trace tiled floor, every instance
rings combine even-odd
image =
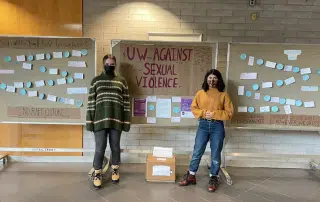
[[[178,202],[241,202],[279,202],[320,202],[320,176],[319,171],[313,172],[306,170],[284,169],[248,168],[238,168],[230,167],[227,169],[231,176],[234,183],[232,186],[228,186],[222,178],[222,183],[218,190],[214,193],[210,193],[206,191],[207,182],[208,180],[206,168],[201,168],[197,176],[198,183],[194,186],[184,187],[180,187],[175,183],[152,183],[144,181],[144,165],[140,164],[121,165],[121,180],[118,185],[114,185],[109,182],[99,191],[92,189],[87,173],[90,168],[90,164],[48,164],[26,163],[16,163],[8,166],[0,171],[0,202],[107,202]],[[178,180],[186,170],[186,167],[178,167]]]

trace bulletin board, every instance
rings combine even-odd
[[[229,127],[256,129],[307,130],[319,130],[320,124],[320,98],[319,94],[320,78],[320,69],[319,65],[320,45],[274,44],[233,43],[230,42],[228,52],[228,62],[227,77],[228,85],[227,90],[230,95],[235,107],[235,113],[233,119],[228,124]]]
[[[95,63],[96,51],[95,40],[90,38],[52,37],[22,37],[0,36],[0,103],[0,122],[2,123],[67,124],[85,124],[87,100],[87,96],[92,79],[95,75]]]
[[[191,103],[197,91],[201,89],[205,74],[208,70],[215,67],[216,55],[216,43],[188,42],[168,42],[112,40],[112,53],[117,57],[119,67],[118,71],[127,81],[132,101],[132,124],[153,124],[159,126],[184,126],[196,125],[197,121],[194,117],[190,110]]]

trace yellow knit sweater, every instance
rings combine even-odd
[[[205,112],[208,111],[212,112],[212,119],[219,120],[231,120],[233,113],[233,105],[231,100],[229,96],[226,92],[219,92],[218,89],[214,88],[210,89],[206,92],[203,90],[198,91],[194,99],[193,100],[191,107],[192,112],[196,118],[205,118]]]

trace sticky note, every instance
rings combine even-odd
[[[26,59],[25,55],[18,55],[20,56],[16,56],[17,61],[20,62],[26,61]]]
[[[16,89],[14,86],[7,86],[6,90],[7,92],[11,92],[15,93]]]
[[[20,95],[24,95],[23,96],[27,94],[27,91],[24,89],[20,89]]]
[[[293,67],[290,65],[285,65],[284,70],[284,71],[289,72],[291,72]]]
[[[74,81],[73,77],[68,77],[67,82],[69,84],[73,83]]]
[[[296,101],[293,99],[286,99],[286,104],[289,105],[295,105]]]
[[[67,71],[62,71],[61,75],[65,77],[69,74],[68,73]]]
[[[291,107],[290,105],[285,105],[284,108],[285,114],[292,114]]]
[[[282,70],[284,68],[283,64],[279,63],[276,65],[276,67],[278,70]]]
[[[301,91],[310,92],[310,86],[301,86]]]
[[[278,106],[272,106],[271,111],[274,112],[278,112],[279,110]]]
[[[155,124],[156,122],[156,118],[154,117],[147,117],[147,123],[150,123]]]
[[[54,102],[58,101],[57,100],[57,97],[53,95],[48,95],[47,98],[47,100]]]
[[[251,91],[246,91],[246,97],[251,97],[252,94]]]
[[[44,60],[45,59],[45,55],[43,54],[36,54],[36,60]]]
[[[33,55],[29,55],[27,58],[28,61],[33,61],[34,60],[34,56]]]
[[[81,57],[82,53],[81,55],[81,51],[76,50],[72,50],[72,56]]]
[[[83,105],[83,101],[81,100],[76,100],[75,104],[77,107],[81,107]]]
[[[181,117],[171,117],[171,122],[176,123],[181,122]]]
[[[74,78],[77,79],[84,79],[84,74],[82,73],[74,73]]]
[[[177,103],[181,103],[181,97],[177,97],[175,96],[173,97],[172,98],[172,102]]]
[[[14,87],[17,88],[23,88],[24,87],[24,83],[22,82],[14,82]]]
[[[319,91],[319,87],[317,86],[310,86],[310,91],[313,92]]]
[[[248,56],[244,53],[243,52],[240,56],[241,61],[242,60],[245,60],[247,57]]]
[[[264,106],[260,107],[260,112],[266,113],[264,112],[270,112],[270,106]]]
[[[252,89],[253,87],[254,92],[255,91],[259,90],[260,86],[257,84],[253,84]]]
[[[297,60],[297,56],[301,54],[303,52],[300,50],[284,50],[284,54],[286,54],[288,58],[288,60]]]
[[[149,105],[148,106],[148,110],[153,111],[155,108],[155,106],[151,104]]]
[[[82,49],[81,52],[82,55],[86,56],[88,54],[88,50],[86,49]]]
[[[64,57],[66,58],[70,57],[70,52],[69,51],[65,51],[63,54]]]
[[[255,111],[254,107],[248,107],[248,111],[249,113],[253,113]]]
[[[247,106],[238,106],[238,112],[247,112]]]
[[[64,78],[59,78],[61,79],[57,79],[57,84],[59,85],[66,84],[66,79]]]
[[[270,102],[277,103],[281,102],[280,101],[280,98],[278,97],[271,97],[271,98]]]
[[[0,85],[0,89],[5,90],[7,87],[8,86],[4,83],[1,83]]]
[[[68,67],[77,67],[77,61],[68,61]]]
[[[307,74],[311,74],[311,68],[304,68],[300,70],[301,75]]]
[[[299,73],[300,72],[300,68],[296,66],[292,68],[294,69],[292,71],[295,73]]]
[[[260,93],[255,93],[254,99],[259,100],[260,98]]]
[[[295,105],[299,107],[301,107],[303,104],[304,103],[300,100],[296,100],[296,104]]]
[[[262,84],[262,88],[272,88],[273,87],[273,83],[271,82],[263,82]]]
[[[275,62],[267,61],[266,60],[265,66],[271,68],[275,68],[276,67],[276,63]]]
[[[46,73],[46,67],[44,66],[40,66],[40,72],[44,73],[45,71]]]
[[[23,68],[24,69],[31,70],[32,68],[32,64],[30,63],[23,63],[22,69]]]
[[[86,67],[86,62],[82,61],[77,61],[77,63],[76,67],[80,67],[83,68],[81,67]]]
[[[304,74],[306,75],[303,75],[302,79],[303,77],[303,81],[307,81],[311,78],[310,77],[308,74]]]
[[[75,103],[74,99],[65,98],[65,103],[70,105],[74,105]]]
[[[258,64],[256,65],[260,65],[259,66],[263,64],[264,62],[264,60],[262,59],[258,59],[256,63]]]
[[[293,77],[291,77],[287,79],[286,78],[285,83],[287,85],[291,85],[289,84],[295,83],[295,78]]]
[[[257,79],[257,73],[241,73],[240,75],[240,79],[246,80],[247,79]]]
[[[238,95],[244,95],[244,86],[238,86]]]
[[[38,93],[37,91],[28,91],[28,97],[37,97]]]
[[[80,88],[67,88],[67,94],[87,94],[88,92],[88,91],[87,87],[82,87]]]
[[[50,60],[51,58],[51,54],[49,53],[48,52],[45,56],[47,60]]]
[[[40,93],[39,97],[42,101],[45,97],[45,94],[44,93]]]
[[[50,80],[47,82],[49,86],[53,86],[54,85],[54,81],[52,80]]]
[[[0,69],[0,74],[14,74],[15,71],[13,70],[4,69]]]
[[[254,57],[253,56],[249,56],[248,64],[249,66],[253,66],[254,64]]]
[[[155,96],[148,96],[147,98],[147,102],[156,102],[157,101],[157,97]]]
[[[36,87],[40,87],[45,86],[45,84],[44,80],[39,80],[41,81],[36,81],[35,83]]]
[[[271,96],[267,95],[265,95],[264,98],[265,101],[269,102],[271,100]]]
[[[7,63],[12,61],[12,60],[11,56],[5,56],[4,59],[5,63],[6,61]]]
[[[54,68],[50,68],[49,70],[49,74],[53,75],[57,75],[58,73],[58,69]]]
[[[62,58],[62,52],[53,52],[53,58]]]
[[[26,85],[27,88],[31,88],[32,86],[32,82],[27,82]]]
[[[286,99],[284,98],[280,98],[279,103],[282,104],[286,104]]]
[[[315,105],[314,101],[307,101],[309,102],[304,102],[304,107],[308,108],[312,108],[316,106]]]

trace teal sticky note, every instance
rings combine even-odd
[[[258,64],[256,65],[260,65],[259,66],[264,64],[264,60],[262,59],[257,59],[256,63]]]
[[[300,68],[296,66],[292,68],[294,69],[292,71],[295,73],[299,73],[300,72]]]
[[[252,88],[253,88],[254,91],[260,90],[258,89],[260,88],[258,84],[253,84]]]
[[[45,56],[47,60],[50,60],[51,58],[51,54],[49,53],[48,52]]]
[[[279,110],[278,106],[272,106],[271,111],[274,112],[278,112]]]
[[[40,72],[42,72],[42,73],[46,72],[46,67],[42,65],[41,67],[40,65]]]
[[[280,63],[279,62],[276,66],[276,67],[278,70],[282,70],[284,67],[284,65]]]
[[[34,60],[34,56],[33,55],[29,55],[27,58],[28,61],[33,61]]]
[[[54,81],[53,80],[49,80],[48,83],[49,86],[53,86],[54,85]]]
[[[241,61],[242,60],[245,60],[247,57],[248,56],[244,53],[243,52],[240,56]]]
[[[61,97],[59,97],[58,100],[60,103],[65,103],[65,98]]]
[[[249,113],[253,113],[255,111],[254,107],[248,107],[248,111]]]
[[[153,111],[155,108],[155,106],[150,104],[149,106],[148,104],[148,110]]]
[[[77,107],[81,107],[83,105],[83,101],[79,100],[76,100],[75,104]]]
[[[81,52],[82,55],[86,56],[88,54],[88,50],[86,49],[82,49]]]
[[[246,95],[247,97],[251,97],[252,95],[251,91],[246,91]]]
[[[180,107],[174,107],[173,110],[174,113],[180,113],[181,109],[180,111]]]
[[[5,90],[7,86],[5,83],[1,83],[0,86],[1,89]]]
[[[66,58],[70,57],[70,52],[69,51],[65,51],[63,54],[64,57]]]
[[[296,104],[297,107],[301,107],[303,104],[304,103],[300,100],[296,100],[295,106]]]
[[[310,78],[310,76],[306,74],[307,75],[303,75],[303,77],[302,77],[304,81],[308,81]]]
[[[277,80],[276,85],[280,87],[281,86],[285,83],[284,82],[283,80]]]
[[[5,62],[11,62],[12,60],[13,59],[9,56],[5,56],[4,59]]]
[[[271,96],[267,95],[265,97],[264,95],[264,100],[269,102],[271,100]]]
[[[27,91],[24,89],[20,89],[20,95],[24,95],[23,96],[27,94]]]
[[[26,85],[27,88],[31,88],[32,86],[32,82],[27,82]]]
[[[68,73],[67,71],[62,71],[61,75],[65,77],[69,74]]]
[[[286,104],[286,99],[284,98],[280,98],[279,103],[283,105],[284,104]]]
[[[40,93],[39,97],[42,101],[45,97],[45,94],[44,93]]]
[[[66,82],[70,84],[74,82],[74,81],[73,77],[69,77],[67,80],[68,81]]]

